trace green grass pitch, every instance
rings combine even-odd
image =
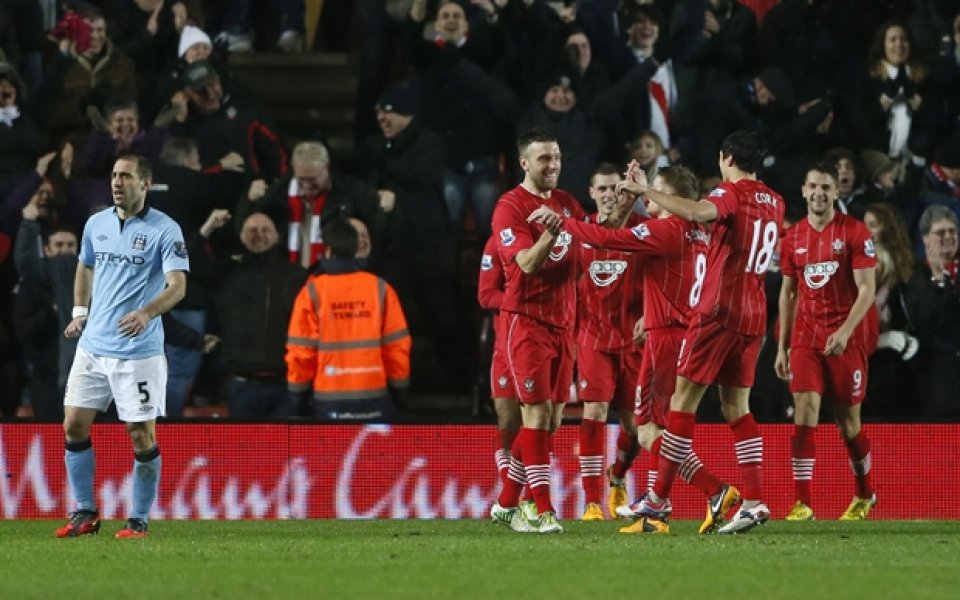
[[[513,597],[528,600],[592,599],[603,600],[695,598],[755,600],[770,598],[857,598],[960,598],[960,521],[898,522],[894,521],[786,523],[778,520],[741,536],[697,536],[695,521],[676,521],[667,536],[617,535],[618,523],[566,521],[563,535],[517,534],[486,521],[354,521],[314,520],[302,521],[154,521],[149,539],[115,540],[121,521],[105,522],[99,535],[59,540],[52,534],[61,521],[0,521],[0,599],[223,598],[433,598],[501,600]]]

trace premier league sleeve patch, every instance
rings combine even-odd
[[[632,228],[631,227],[631,231],[636,238],[641,241],[647,237],[651,235],[651,233],[648,227],[645,223],[642,223]]]
[[[481,262],[481,270],[488,271],[492,269],[493,265],[492,256],[488,254],[483,254]]]
[[[503,246],[510,246],[516,241],[516,237],[511,228],[506,228],[500,231],[500,240]]]
[[[182,259],[186,259],[188,257],[188,253],[186,244],[182,241],[174,242],[173,252],[175,256]]]
[[[876,255],[874,244],[871,239],[867,239],[864,244],[864,254],[868,257],[874,258]]]

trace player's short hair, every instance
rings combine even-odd
[[[839,186],[839,174],[834,162],[819,161],[811,164],[808,167],[805,175],[814,172],[825,174],[830,176],[833,180],[835,185]]]
[[[951,208],[941,205],[932,205],[925,209],[920,218],[918,227],[921,235],[925,235],[929,234],[934,223],[941,220],[947,219],[951,221],[955,227],[959,224],[956,215]]]
[[[615,165],[608,162],[602,162],[595,168],[591,177],[590,184],[592,185],[595,177],[602,175],[620,175],[620,169]]]
[[[146,157],[132,153],[119,156],[116,160],[125,160],[134,162],[136,165],[135,169],[138,177],[142,182],[152,178],[152,164]]]
[[[325,225],[322,230],[322,238],[323,242],[331,251],[332,257],[343,258],[351,258],[356,255],[359,243],[359,235],[357,231],[347,220],[337,218]]]
[[[766,151],[766,145],[762,136],[756,131],[740,130],[730,134],[722,141],[721,150],[724,156],[731,157],[737,168],[744,172],[756,174],[760,171]]]
[[[518,155],[523,155],[527,148],[534,143],[548,143],[557,141],[556,136],[540,128],[533,128],[524,132],[518,137],[517,144]]]
[[[298,144],[294,147],[291,160],[292,164],[304,166],[311,166],[324,167],[329,165],[330,161],[329,153],[326,147],[321,143],[317,141],[306,141]]]
[[[668,185],[673,189],[675,195],[685,198],[692,199],[699,199],[700,195],[700,183],[694,173],[689,168],[679,165],[670,165],[660,169],[657,173],[663,180]]]

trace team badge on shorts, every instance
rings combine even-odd
[[[499,387],[502,388],[506,388],[508,383],[508,379],[506,376],[502,376],[498,378],[497,382]]]
[[[534,380],[532,379],[528,379],[524,381],[523,385],[526,392],[531,393],[534,391]]]
[[[585,390],[588,386],[588,384],[587,380],[583,379],[582,378],[579,382],[579,386],[581,390]]]
[[[136,234],[132,242],[132,246],[133,250],[140,251],[144,251],[146,246],[147,238],[145,234]]]

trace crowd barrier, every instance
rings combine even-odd
[[[491,425],[166,424],[157,425],[164,467],[154,519],[260,519],[485,518],[500,486],[492,463],[497,430]],[[960,480],[956,461],[960,455],[960,425],[866,425],[873,446],[873,479],[880,499],[870,518],[887,519],[960,519]],[[63,435],[59,424],[0,424],[0,513],[4,519],[62,518],[72,509],[63,462]],[[101,515],[111,519],[125,518],[131,495],[133,454],[123,425],[97,424],[92,433],[97,465],[95,488]],[[817,459],[814,484],[814,507],[819,519],[835,519],[853,497],[853,485],[845,450],[833,426],[820,426],[817,435]],[[777,519],[785,515],[794,501],[790,461],[791,425],[763,425],[765,499]],[[583,506],[577,459],[577,426],[568,424],[560,429],[554,443],[553,500],[561,518],[577,518]],[[702,460],[723,479],[737,484],[740,480],[729,429],[722,425],[698,425],[694,445]],[[675,519],[702,519],[703,498],[679,480],[674,488]],[[628,479],[631,495],[646,475],[646,456],[644,452]],[[607,430],[607,457],[613,456],[616,426]]]

